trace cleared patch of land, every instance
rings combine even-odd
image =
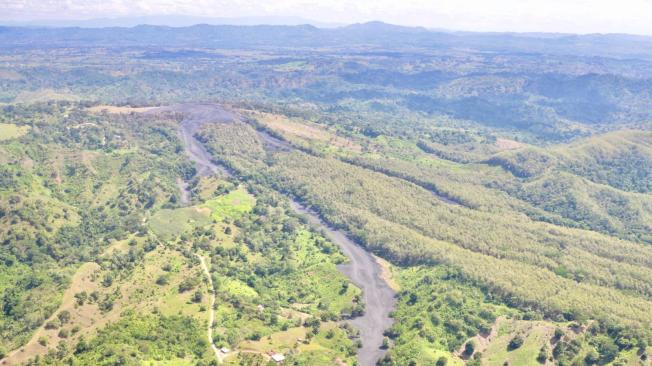
[[[18,94],[14,100],[15,103],[33,103],[37,102],[58,101],[78,101],[82,99],[81,97],[74,94],[69,93],[65,91],[60,91],[49,89],[41,89],[34,91],[23,91]]]
[[[246,111],[245,113],[266,127],[281,134],[292,141],[298,139],[304,142],[314,141],[327,144],[331,146],[352,151],[359,152],[363,149],[359,144],[346,138],[339,136],[332,132],[316,124],[306,121],[298,121],[281,115],[254,111]]]
[[[517,149],[523,146],[520,142],[508,139],[502,138],[497,138],[496,141],[496,146],[501,150],[510,150]]]
[[[116,114],[143,113],[147,112],[156,108],[157,107],[139,107],[123,106],[101,105],[97,105],[99,106],[94,106],[87,109],[89,112],[96,113],[100,113],[104,112]]]
[[[150,226],[157,235],[167,238],[180,234],[189,229],[206,225],[210,223],[210,216],[211,212],[209,208],[193,206],[192,207],[173,209],[163,209],[155,213],[150,220]]]
[[[206,201],[202,207],[210,209],[212,216],[215,220],[220,221],[228,217],[229,218],[235,219],[252,209],[255,203],[254,197],[246,191],[245,187],[241,187],[217,198]]]
[[[18,126],[14,124],[6,123],[0,123],[0,141],[2,141],[21,137],[28,133],[31,128],[28,126]]]
[[[5,69],[0,69],[0,79],[10,80],[15,81],[20,80],[22,79],[22,75],[17,72],[13,70]]]
[[[146,314],[155,311],[167,316],[182,315],[191,316],[201,321],[205,321],[206,313],[204,309],[209,306],[205,286],[199,284],[198,288],[204,295],[201,302],[193,302],[191,298],[195,290],[179,292],[179,284],[187,278],[199,278],[202,270],[197,266],[188,266],[188,260],[177,251],[160,247],[144,256],[144,264],[120,276],[113,275],[110,270],[104,269],[94,261],[82,265],[71,279],[71,284],[65,292],[60,306],[46,322],[33,335],[27,344],[9,354],[2,365],[16,365],[21,364],[38,355],[43,355],[63,341],[74,344],[80,337],[91,338],[101,329],[109,323],[117,321],[128,311],[135,311],[141,314]],[[126,240],[117,242],[107,249],[103,257],[108,258],[115,258],[128,253],[131,246]],[[179,359],[155,365],[187,365],[191,361],[183,359]],[[110,274],[114,279],[108,287],[105,280]],[[61,321],[61,314],[69,314],[69,320]],[[159,281],[164,277],[165,282]]]
[[[85,306],[75,306],[76,303],[75,294],[84,291],[90,293],[98,289],[99,283],[93,280],[95,272],[99,271],[99,266],[95,263],[86,263],[80,267],[72,279],[70,287],[64,293],[62,302],[59,308],[44,324],[56,322],[58,314],[65,311],[69,312],[71,316],[67,328],[71,329],[76,326],[80,326],[80,333],[88,333],[90,328],[97,325],[99,312],[96,307],[89,304]],[[29,342],[21,348],[10,353],[2,363],[8,365],[17,365],[26,362],[29,358],[46,353],[50,347],[54,348],[62,339],[57,335],[60,329],[48,327],[45,325],[35,332]],[[117,315],[109,319],[117,320]]]

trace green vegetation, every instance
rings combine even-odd
[[[162,237],[171,237],[176,236],[195,227],[201,227],[210,223],[210,211],[204,210],[198,207],[185,207],[187,208],[168,209],[164,209],[157,212],[151,217],[149,224],[154,233]]]
[[[93,260],[114,240],[121,240],[132,234],[143,234],[142,222],[147,210],[170,204],[170,200],[178,194],[174,182],[175,176],[186,171],[188,166],[176,149],[172,121],[139,117],[137,123],[118,116],[90,116],[76,106],[65,104],[49,104],[5,109],[3,118],[21,120],[31,127],[20,143],[10,140],[3,142],[2,182],[0,186],[0,217],[2,237],[0,272],[6,280],[0,286],[3,314],[0,326],[4,347],[11,349],[26,341],[30,333],[47,319],[57,307],[62,291],[67,287],[70,276],[81,263]]]
[[[222,220],[226,218],[235,219],[250,211],[253,207],[255,203],[254,199],[245,189],[241,187],[226,194],[205,202],[204,207],[210,208],[212,216],[215,220]]]
[[[217,361],[206,336],[209,327],[216,346],[232,349],[223,358],[226,365],[267,365],[269,352],[284,353],[288,365],[353,365],[360,340],[357,331],[342,320],[365,310],[360,291],[336,268],[347,260],[337,247],[291,212],[287,198],[296,199],[384,260],[399,288],[393,326],[385,333],[383,365],[637,365],[649,363],[652,339],[652,96],[650,55],[630,53],[605,49],[597,52],[588,38],[581,51],[551,41],[550,55],[517,36],[497,47],[472,35],[456,35],[454,51],[440,41],[435,53],[427,35],[384,29],[381,43],[362,25],[334,35],[325,30],[268,27],[263,41],[257,28],[237,40],[238,27],[215,38],[209,26],[180,38],[178,29],[167,30],[163,50],[156,29],[117,30],[101,39],[91,30],[76,30],[97,43],[81,45],[64,30],[42,38],[32,38],[42,30],[2,29],[0,43],[6,45],[0,77],[0,355],[11,363],[74,364],[208,365]],[[178,130],[184,116],[139,107],[185,103],[221,103],[242,116],[229,123],[217,118],[193,133],[233,175],[200,176],[186,153]],[[182,208],[180,186],[187,184],[190,200]],[[212,288],[199,259],[206,261]],[[137,43],[147,37],[147,49]]]
[[[271,351],[291,353],[299,360],[319,360],[349,359],[355,354],[350,339],[340,337],[341,342],[325,343],[323,333],[329,332],[319,323],[340,319],[342,313],[350,313],[359,292],[355,287],[346,285],[346,290],[342,291],[346,278],[336,270],[336,265],[344,259],[335,246],[306,228],[299,220],[291,215],[279,196],[259,187],[256,191],[255,206],[249,208],[249,212],[231,208],[222,212],[233,212],[235,216],[227,216],[228,221],[233,219],[238,233],[228,245],[222,240],[214,241],[205,232],[195,231],[193,237],[199,247],[211,253],[211,273],[219,305],[216,309],[216,325],[213,335],[216,345],[230,348],[263,352]],[[305,330],[309,323],[313,329],[307,335]],[[303,344],[310,353],[304,355]],[[228,193],[230,201],[236,195]]]
[[[143,315],[128,314],[118,322],[102,329],[94,339],[88,342],[82,339],[75,346],[71,360],[80,364],[112,365],[152,359],[158,360],[181,359],[185,358],[209,361],[211,355],[208,350],[199,321],[188,317],[151,315],[147,316]],[[43,361],[48,362],[46,357]]]
[[[427,265],[442,264],[454,268],[465,283],[481,288],[484,294],[499,302],[558,321],[596,319],[613,337],[623,331],[619,323],[634,328],[638,341],[648,339],[650,297],[649,247],[579,228],[602,230],[605,221],[583,223],[568,213],[546,205],[549,199],[522,199],[515,191],[520,185],[531,187],[532,178],[542,174],[573,175],[571,171],[553,173],[554,165],[542,163],[545,168],[514,176],[488,165],[474,163],[476,167],[442,161],[429,157],[408,142],[374,145],[375,154],[330,154],[312,150],[273,149],[263,152],[264,143],[256,138],[255,130],[242,124],[228,127],[244,137],[243,144],[232,147],[249,153],[238,154],[226,147],[224,129],[207,129],[202,135],[215,157],[235,169],[245,178],[271,186],[310,205],[334,226],[343,228],[368,248],[400,265]],[[635,227],[644,227],[645,218],[636,223],[630,216],[617,215],[615,208],[603,212],[629,226],[615,233],[636,241],[644,240],[645,236],[632,236]],[[404,350],[407,354],[389,353],[406,361],[414,352],[424,354],[423,349],[453,351],[445,346],[412,345],[404,347],[397,341],[394,351]],[[512,352],[535,360],[542,345],[540,341],[525,347],[517,337]],[[596,202],[604,202],[598,195],[610,191],[625,196],[631,194],[617,189],[589,183],[578,186],[590,192]],[[443,355],[431,351],[426,362],[434,362]],[[478,171],[494,174],[494,181],[479,176]],[[485,195],[479,198],[467,190],[479,188]],[[550,197],[553,192],[540,190],[542,197]],[[481,330],[477,328],[468,331],[468,337]],[[465,340],[459,335],[457,347]],[[520,161],[531,167],[524,156]],[[244,140],[253,145],[245,149]],[[626,352],[629,348],[621,347],[618,352]],[[641,203],[632,197],[632,205]],[[465,319],[465,326],[474,324]],[[426,160],[430,170],[424,170]],[[623,212],[633,212],[624,206]],[[549,190],[550,184],[541,187]]]

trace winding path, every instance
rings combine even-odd
[[[362,346],[358,351],[358,359],[361,366],[374,366],[387,350],[381,349],[384,331],[390,327],[393,321],[389,316],[395,305],[395,293],[381,276],[382,269],[373,256],[346,236],[343,231],[332,228],[316,214],[295,201],[291,201],[291,206],[294,211],[306,217],[312,226],[323,231],[326,237],[338,245],[349,260],[349,263],[338,266],[338,270],[350,279],[352,283],[362,290],[365,307],[365,314],[351,320],[352,325],[360,331]],[[205,123],[227,123],[233,121],[236,117],[219,106],[210,104],[181,104],[173,106],[157,108],[156,112],[183,113],[180,132],[188,157],[197,164],[198,175],[205,176],[220,173],[230,174],[227,170],[214,162],[204,146],[193,136]],[[286,143],[261,132],[261,139],[273,150],[293,148]],[[221,353],[213,343],[211,328],[214,318],[213,306],[216,294],[212,293],[208,339],[219,362],[222,361]],[[212,289],[212,281],[203,257],[197,255],[208,278]]]
[[[220,352],[213,342],[212,330],[212,326],[214,322],[215,314],[214,306],[216,297],[210,272],[205,262],[205,258],[196,253],[196,255],[200,261],[203,270],[208,280],[210,297],[210,302],[209,321],[207,331],[208,341],[211,347],[215,354],[218,363],[221,363],[223,360]]]

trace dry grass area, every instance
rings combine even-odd
[[[517,149],[523,146],[521,143],[513,140],[502,138],[497,138],[495,143],[497,147],[501,150],[512,150]]]
[[[290,328],[286,331],[274,333],[267,337],[263,337],[258,341],[244,341],[238,346],[241,351],[247,351],[265,353],[274,352],[278,352],[282,353],[287,352],[298,347],[302,340],[306,338],[306,327],[296,327],[294,328]]]
[[[103,112],[115,114],[143,113],[151,110],[157,107],[141,107],[119,106],[103,105],[99,105],[93,107],[87,108],[87,111],[94,113],[101,113]]]
[[[160,247],[145,256],[144,265],[136,267],[130,275],[115,279],[111,286],[105,287],[100,283],[107,272],[94,262],[85,263],[77,271],[71,280],[71,285],[64,293],[61,305],[48,321],[36,331],[28,343],[19,349],[14,351],[4,360],[3,366],[22,364],[37,355],[43,355],[65,340],[69,344],[75,344],[82,334],[88,340],[100,329],[110,322],[118,321],[125,310],[133,310],[140,313],[150,313],[156,309],[165,315],[186,315],[195,317],[205,323],[207,313],[201,310],[202,305],[205,309],[209,306],[206,286],[202,282],[199,287],[205,295],[201,303],[192,303],[191,297],[195,290],[187,291],[180,294],[178,290],[179,283],[185,278],[201,276],[201,267],[192,265],[177,251]],[[102,311],[96,302],[87,301],[81,306],[75,297],[77,293],[85,292],[90,295],[94,291],[98,292],[100,300],[113,294],[116,298],[110,311]],[[57,315],[65,311],[70,312],[70,321],[55,329],[46,329],[45,324],[57,320]],[[129,247],[127,240],[116,242],[103,254],[109,256],[119,252],[126,252]],[[164,285],[156,285],[156,279],[162,275],[168,275],[168,283]],[[59,333],[62,329],[68,332],[68,338],[60,337]],[[166,272],[162,269],[166,264],[171,266],[170,272]]]
[[[59,308],[46,322],[57,320],[57,315],[63,311],[71,312],[70,322],[61,328],[70,329],[78,325],[80,329],[77,334],[71,335],[69,339],[75,339],[84,334],[87,334],[98,327],[105,324],[109,321],[118,319],[120,312],[113,312],[102,317],[97,306],[93,304],[86,304],[82,306],[78,306],[74,295],[82,291],[90,293],[98,289],[100,285],[99,282],[94,280],[94,274],[100,270],[99,265],[93,262],[89,262],[81,266],[73,277],[69,288],[65,291],[62,302]],[[60,329],[47,329],[43,326],[36,331],[28,343],[24,346],[8,355],[4,362],[5,365],[18,365],[37,355],[42,355],[46,353],[48,349],[55,348],[62,339],[58,335]],[[47,343],[45,346],[38,342],[45,339]]]
[[[387,261],[383,259],[372,254],[374,258],[379,265],[381,269],[381,276],[383,280],[387,283],[390,288],[396,292],[398,292],[401,290],[400,286],[395,279],[393,274],[392,265]]]
[[[0,69],[0,79],[9,80],[15,81],[23,79],[22,75],[13,70],[5,69]]]
[[[65,91],[60,91],[49,89],[41,89],[34,91],[24,91],[19,93],[14,100],[14,103],[25,103],[46,102],[55,100],[58,101],[78,101],[82,99],[82,98],[76,95],[69,93]]]
[[[242,113],[256,120],[260,123],[271,129],[280,133],[285,136],[290,140],[297,139],[301,140],[314,141],[325,143],[329,145],[351,151],[359,152],[363,149],[360,145],[346,138],[339,136],[319,125],[306,121],[298,121],[294,119],[290,119],[281,115],[261,112],[248,110],[243,110]]]
[[[23,136],[29,132],[30,128],[29,126],[18,126],[13,124],[5,123],[0,123],[0,141],[8,140],[18,138]]]
[[[553,337],[555,329],[559,328],[564,331],[566,339],[571,339],[582,333],[585,329],[574,331],[564,325],[542,320],[537,321],[531,320],[515,320],[499,316],[488,334],[480,334],[467,340],[476,343],[475,352],[483,353],[483,365],[500,366],[506,363],[513,365],[539,364],[535,359],[541,347],[546,345],[550,351],[555,346]],[[517,349],[513,350],[508,349],[509,342],[517,335],[524,339],[523,345]],[[456,357],[465,358],[464,352],[464,344],[455,354]]]

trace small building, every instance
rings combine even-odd
[[[225,347],[221,347],[223,348],[220,348],[220,352],[221,352],[225,354],[229,353],[231,351],[227,348]]]
[[[265,309],[264,305],[260,304],[258,305],[257,306],[257,310],[262,313]]]
[[[271,355],[272,360],[278,363],[279,363],[285,360],[285,356],[283,354],[275,353]]]

